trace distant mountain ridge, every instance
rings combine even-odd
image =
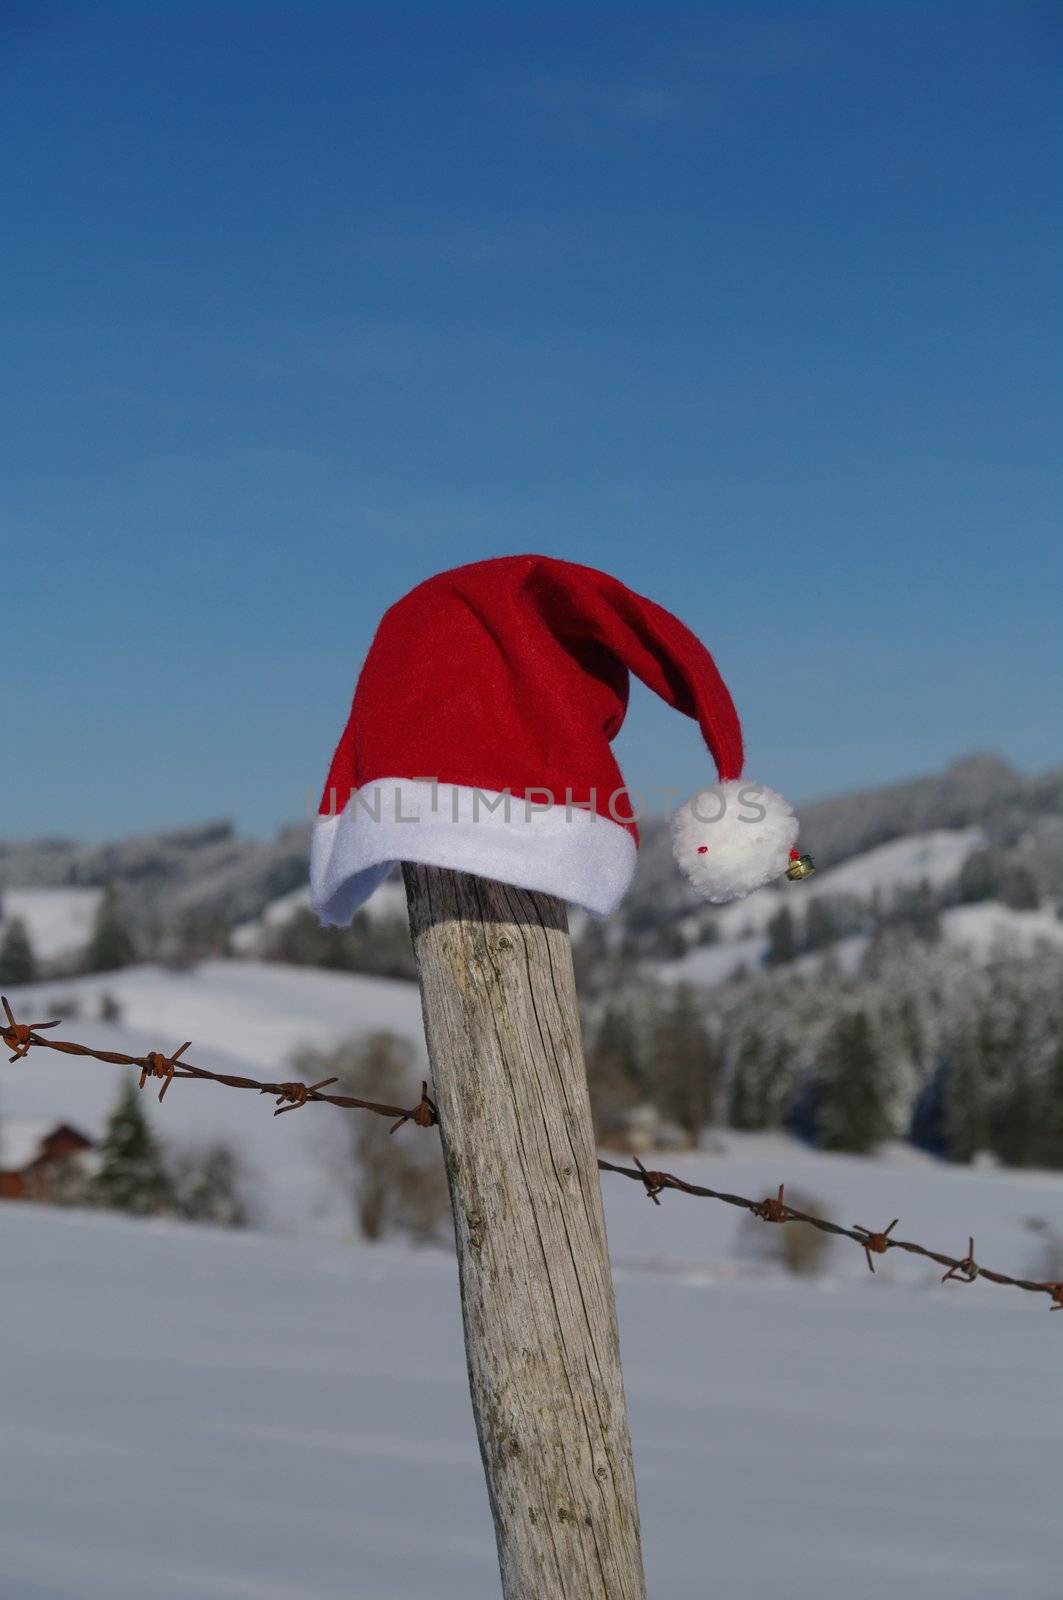
[[[19,887],[96,887],[111,883],[127,891],[130,904],[163,918],[188,912],[214,914],[234,925],[260,915],[269,903],[306,884],[309,843],[308,824],[283,826],[269,841],[241,838],[229,821],[214,821],[186,828],[95,844],[55,839],[0,843],[0,889]],[[801,807],[802,843],[825,869],[892,840],[936,830],[979,826],[999,848],[1028,851],[1048,875],[1051,892],[1063,892],[1063,767],[1027,777],[994,754],[972,754],[954,762],[940,773],[816,800]],[[656,923],[694,908],[697,903],[672,863],[669,830],[662,821],[646,822],[635,884],[618,917],[625,924]]]
[[[258,915],[267,904],[306,883],[309,848],[309,825],[286,825],[271,840],[242,839],[229,821],[215,821],[196,826],[97,844],[52,839],[0,844],[0,898],[5,888],[51,888],[115,886],[124,891],[131,910],[148,910],[164,918],[185,912],[217,913],[232,925]]]
[[[837,865],[851,856],[905,835],[979,825],[993,831],[1016,813],[1028,814],[1045,810],[1063,815],[1063,767],[1034,778],[1025,777],[997,755],[986,753],[967,756],[954,761],[941,773],[854,793],[820,799],[800,808],[803,845],[817,855],[824,867]]]
[[[824,870],[894,840],[944,830],[980,827],[991,845],[1001,849],[1024,849],[1047,873],[1046,891],[1063,893],[1063,767],[1034,776],[1023,775],[997,755],[979,752],[957,759],[940,773],[815,800],[797,807],[801,822],[800,843]],[[665,823],[649,821],[643,828],[643,841],[635,883],[625,905],[629,918],[655,920],[698,908],[699,903],[676,872],[671,857],[671,833]]]

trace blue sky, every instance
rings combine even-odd
[[[0,28],[0,99],[7,196],[0,266],[4,760],[0,835],[104,836],[227,815],[256,832],[301,814],[325,772],[373,626],[386,605],[432,570],[533,548],[606,568],[681,614],[712,649],[740,705],[753,772],[796,798],[914,774],[971,748],[995,748],[1029,769],[1061,762],[1061,239],[1063,25],[1055,6],[1005,5],[462,6],[6,5]],[[712,768],[693,725],[639,693],[618,747],[629,781],[696,789]]]

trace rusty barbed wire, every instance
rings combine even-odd
[[[850,1239],[864,1249],[869,1268],[874,1273],[873,1257],[895,1249],[930,1260],[947,1269],[941,1281],[971,1283],[981,1278],[992,1283],[1047,1295],[1052,1301],[1051,1310],[1063,1310],[1063,1283],[1015,1277],[983,1267],[974,1260],[974,1239],[969,1237],[968,1253],[962,1257],[953,1257],[915,1242],[894,1237],[893,1232],[900,1220],[896,1218],[883,1230],[874,1230],[858,1225],[846,1227],[791,1207],[785,1200],[785,1186],[780,1184],[776,1195],[758,1201],[688,1182],[670,1173],[648,1169],[634,1156],[635,1167],[622,1166],[602,1159],[598,1159],[599,1170],[615,1173],[641,1183],[648,1197],[659,1206],[662,1192],[671,1189],[696,1197],[713,1199],[746,1210],[766,1222],[777,1224],[800,1223],[835,1236]]]
[[[309,1085],[297,1080],[269,1082],[238,1075],[214,1072],[186,1061],[183,1053],[192,1046],[188,1040],[170,1055],[155,1050],[140,1056],[93,1048],[71,1041],[42,1037],[42,1033],[62,1024],[60,1019],[30,1023],[17,1022],[6,996],[0,998],[7,1025],[0,1026],[0,1040],[11,1052],[11,1063],[26,1059],[32,1047],[138,1069],[141,1089],[151,1080],[160,1080],[160,1104],[176,1079],[198,1079],[274,1097],[276,1117],[316,1101],[393,1118],[392,1134],[408,1121],[424,1129],[439,1122],[438,1109],[428,1093],[428,1081],[422,1081],[420,1100],[412,1109],[325,1091],[339,1079],[330,1077]],[[771,1225],[803,1224],[834,1236],[849,1239],[863,1248],[869,1269],[874,1272],[874,1257],[898,1249],[946,1268],[941,1281],[971,1284],[979,1280],[1049,1296],[1051,1311],[1063,1310],[1063,1283],[1016,1277],[987,1268],[974,1260],[974,1237],[969,1237],[967,1254],[957,1258],[894,1235],[899,1217],[880,1231],[856,1224],[849,1228],[790,1206],[785,1197],[785,1185],[780,1182],[776,1195],[757,1200],[689,1182],[669,1172],[646,1168],[636,1155],[633,1168],[598,1158],[597,1169],[639,1182],[653,1204],[660,1206],[662,1193],[671,1189],[693,1197],[711,1199],[743,1210]]]
[[[15,1018],[6,996],[0,998],[7,1024],[0,1028],[0,1041],[13,1052],[9,1059],[12,1063],[25,1059],[31,1048],[40,1047],[71,1056],[87,1058],[109,1064],[135,1067],[140,1073],[139,1085],[142,1089],[150,1079],[162,1080],[158,1098],[161,1103],[175,1079],[198,1079],[275,1097],[275,1116],[299,1109],[311,1102],[322,1102],[349,1109],[359,1109],[394,1119],[392,1133],[408,1121],[422,1127],[432,1126],[439,1117],[424,1080],[420,1101],[412,1108],[367,1100],[348,1095],[325,1092],[329,1085],[338,1081],[334,1076],[310,1085],[297,1081],[268,1082],[239,1075],[213,1072],[182,1059],[192,1043],[187,1041],[170,1054],[152,1050],[141,1056],[93,1048],[75,1042],[41,1036],[42,1030],[60,1026],[60,1019],[39,1023],[20,1023]]]

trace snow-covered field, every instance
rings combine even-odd
[[[498,1594],[493,1545],[467,1398],[454,1266],[447,1254],[144,1223],[7,1204],[0,1215],[0,1281],[4,1282],[0,1395],[5,1461],[0,1548],[4,1600],[488,1600]],[[650,1594],[658,1599],[897,1600],[1055,1600],[1061,1565],[1059,1327],[1041,1304],[1003,1291],[869,1279],[804,1286],[775,1278],[728,1281],[694,1270],[657,1275],[619,1268],[618,1292]],[[658,1236],[671,1233],[682,1202],[659,1211],[640,1201],[640,1213]]]
[[[454,1265],[449,1253],[356,1245],[321,1152],[343,1113],[318,1106],[274,1121],[268,1101],[210,1085],[176,1083],[161,1109],[146,1091],[148,1110],[171,1138],[223,1133],[257,1169],[271,1231],[234,1233],[8,1204],[0,1205],[0,1406],[7,1462],[0,1511],[0,1596],[19,1600],[484,1600],[497,1594],[493,1546],[466,1392]],[[651,1596],[871,1600],[1055,1600],[1063,1555],[1059,1504],[1061,1317],[1019,1291],[941,1284],[929,1265],[890,1255],[871,1279],[857,1247],[834,1245],[819,1280],[793,1280],[749,1253],[751,1240],[778,1236],[726,1206],[672,1195],[651,1207],[637,1185],[603,1177],[620,1308]],[[193,1059],[263,1075],[286,1073],[293,1048],[380,1026],[419,1038],[417,991],[402,983],[241,962],[211,962],[186,975],[146,967],[60,985],[81,1006],[62,1034],[135,1051],[194,1039]],[[819,1155],[781,1136],[727,1134],[702,1153],[667,1158],[670,1168],[725,1189],[761,1196],[784,1180],[843,1222],[882,1226],[899,1213],[899,1234],[961,1252],[971,1231],[983,1262],[1039,1272],[1037,1218],[1063,1234],[1063,1179],[1053,1175],[945,1168],[898,1146],[875,1161]],[[40,1053],[0,1071],[0,1113],[53,1113],[98,1132],[122,1069]],[[13,994],[19,1012],[45,1017],[55,984]],[[123,1007],[121,1025],[94,1021],[103,990]]]

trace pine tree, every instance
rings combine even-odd
[[[834,909],[826,896],[820,896],[809,901],[805,922],[804,946],[806,950],[813,951],[830,945],[840,937],[840,931]]]
[[[875,1044],[867,1014],[858,1009],[840,1016],[829,1032],[821,1050],[816,1072],[815,1122],[817,1141],[823,1149],[866,1153],[890,1135],[891,1130],[887,1107],[884,1079],[885,1067]]]
[[[696,1142],[703,1127],[712,1120],[716,1086],[717,1068],[711,1039],[699,1010],[693,989],[687,984],[679,983],[666,1003],[655,1029],[654,1042],[654,1072],[657,1088],[656,1098],[668,1115]]]
[[[980,849],[971,853],[963,864],[958,879],[958,895],[962,903],[980,902],[994,898],[998,894],[999,869],[995,853],[988,849]]]
[[[896,1009],[896,1020],[901,1046],[912,1065],[917,1071],[922,1068],[925,1057],[926,1044],[923,1026],[918,1007],[912,995],[908,994],[901,999]]]
[[[765,1127],[777,1126],[781,1119],[782,1109],[792,1085],[794,1068],[794,1048],[787,1040],[779,1038],[768,1049],[766,1067],[762,1080],[762,1110]]]
[[[612,1120],[639,1100],[643,1092],[638,1051],[630,1018],[616,1005],[608,1005],[605,1010],[586,1059],[589,1090],[596,1129],[601,1133],[606,1130]]]
[[[946,1070],[944,1089],[944,1121],[947,1149],[952,1161],[969,1162],[975,1154],[989,1147],[988,1100],[984,1069],[976,1041],[968,1035],[955,1042]]]
[[[909,926],[917,939],[930,944],[938,942],[941,935],[940,912],[937,895],[928,881],[924,879],[914,886],[906,886],[896,893],[889,920]]]
[[[1037,1133],[1037,1104],[1028,1074],[1020,1056],[1015,1062],[1009,1079],[992,1112],[992,1148],[1004,1163],[1011,1166],[1021,1166],[1033,1163]]]
[[[130,1078],[124,1078],[99,1149],[101,1163],[96,1182],[101,1203],[108,1207],[141,1215],[171,1212],[175,1209],[171,1183],[161,1149],[144,1115],[140,1093]]]
[[[182,1150],[173,1163],[172,1183],[175,1209],[186,1219],[231,1227],[246,1226],[248,1218],[243,1196],[244,1179],[238,1157],[226,1143],[220,1141]]]
[[[209,908],[189,908],[179,914],[169,931],[166,946],[167,965],[176,970],[183,970],[216,956],[226,957],[232,953],[231,932],[228,920],[223,911]]]
[[[768,947],[764,958],[767,965],[778,965],[792,961],[797,956],[797,940],[793,915],[789,907],[783,906],[773,916],[767,925]]]
[[[1055,1169],[1063,1168],[1063,1040],[1056,1045],[1042,1091],[1036,1154],[1038,1162]]]
[[[116,890],[110,885],[105,891],[97,907],[93,929],[85,956],[85,970],[91,972],[107,971],[130,965],[136,958],[135,947]]]
[[[0,945],[0,982],[13,985],[34,982],[37,976],[37,964],[28,930],[22,919],[15,917],[9,922]]]
[[[950,1153],[947,1126],[947,1072],[940,1069],[920,1088],[912,1105],[908,1137],[912,1144],[938,1157],[944,1157]]]
[[[300,965],[320,966],[329,969],[370,973],[374,975],[409,979],[417,975],[406,919],[397,917],[371,919],[365,911],[358,911],[348,929],[324,928],[310,909],[300,909],[277,928],[269,931],[264,942],[263,954],[269,959]]]
[[[1001,874],[1000,898],[1007,907],[1018,911],[1038,909],[1040,898],[1036,881],[1028,867],[1022,864],[1013,864]]]
[[[764,1086],[765,1066],[765,1046],[763,1038],[757,1030],[751,1029],[743,1037],[733,1068],[730,1090],[729,1121],[733,1128],[744,1131],[753,1131],[763,1128],[766,1123]]]

